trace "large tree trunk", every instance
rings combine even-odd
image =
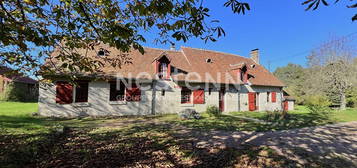
[[[341,96],[340,101],[340,110],[345,110],[346,108],[346,96],[344,92],[343,92],[339,95]]]

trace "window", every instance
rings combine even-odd
[[[194,90],[193,95],[194,99],[193,97],[193,103],[196,104],[203,104],[205,103],[205,99],[204,90],[202,89],[198,89],[200,90]]]
[[[123,82],[119,82],[121,83],[117,86],[117,82],[113,81],[114,82],[110,82],[110,101],[124,101],[125,93],[125,86]]]
[[[239,76],[241,81],[245,83],[249,82],[248,81],[248,74],[247,70],[248,70],[246,66],[242,67],[244,68],[239,69]]]
[[[167,77],[168,65],[165,63],[160,63],[159,66],[159,78],[162,79],[166,79],[168,76]]]
[[[100,56],[104,56],[105,54],[106,53],[102,50],[98,51],[97,55]]]
[[[77,83],[75,95],[75,102],[88,102],[88,81],[77,81]]]
[[[270,94],[272,93],[268,92],[267,93],[267,102],[270,102]]]
[[[239,76],[240,74],[240,79],[243,83],[244,81],[244,73],[241,69]]]
[[[70,83],[62,81],[60,81],[56,83],[56,103],[61,104],[68,104],[72,103],[73,99],[72,100],[73,91],[73,87]]]
[[[131,88],[126,88],[126,92],[125,96],[127,97],[125,97],[126,101],[140,101],[141,99],[141,91],[139,87],[135,84],[132,84]]]
[[[272,101],[272,102],[276,102],[276,92],[272,92],[271,94],[272,98],[271,97]]]
[[[181,91],[181,104],[191,103],[191,92],[192,94],[191,90],[190,90],[187,88],[183,87]]]
[[[158,61],[157,59],[155,65],[156,69],[156,73],[160,79],[169,79],[169,78],[171,71],[170,61],[167,56],[162,56]]]

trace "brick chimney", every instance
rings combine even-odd
[[[176,49],[176,48],[175,44],[171,44],[170,49],[171,51],[175,51]]]
[[[257,63],[258,65],[259,63],[259,49],[253,49],[252,51],[251,49],[250,55],[251,59]]]

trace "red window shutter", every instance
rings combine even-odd
[[[154,64],[155,70],[155,74],[158,74],[159,72],[159,61],[156,60]]]
[[[56,83],[56,103],[61,104],[68,104],[72,103],[73,99],[73,87],[70,83],[61,81]]]
[[[170,79],[171,67],[169,62],[167,65],[167,75],[166,79]]]
[[[134,85],[133,83],[131,88],[126,88],[126,100],[129,101],[140,101],[141,99],[141,91],[139,87],[135,84]]]
[[[198,90],[194,90],[193,94],[194,98],[193,103],[196,104],[204,104],[205,97],[204,94],[204,90],[202,89]]]
[[[272,92],[271,94],[272,98],[271,97],[272,101],[272,102],[276,102],[276,92]]]
[[[248,95],[248,101],[249,107],[249,111],[253,111],[256,110],[256,93],[252,92],[249,92]]]

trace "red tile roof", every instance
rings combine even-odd
[[[125,60],[128,60],[128,63],[120,67],[114,67],[110,65],[104,66],[100,71],[105,75],[109,75],[114,76],[118,73],[120,73],[122,77],[134,78],[141,73],[141,78],[151,79],[155,78],[155,64],[154,60],[165,54],[171,61],[171,66],[187,73],[183,73],[173,74],[172,77],[176,80],[187,80],[195,82],[208,82],[212,83],[215,81],[218,83],[223,83],[242,84],[242,81],[238,80],[237,73],[232,69],[236,69],[246,65],[248,69],[249,77],[250,75],[249,81],[252,85],[273,86],[277,86],[281,87],[285,85],[262,66],[255,63],[252,59],[236,55],[221,52],[185,47],[181,47],[181,50],[167,50],[151,48],[144,48],[146,53],[142,54],[136,50],[130,51],[126,56]],[[102,44],[94,47],[94,50],[89,51],[86,56],[96,59],[104,59],[100,57],[113,58],[117,58],[123,53],[115,48]],[[97,56],[97,52],[101,47],[109,51],[109,56]],[[59,50],[57,48],[52,54],[52,58],[59,54]],[[80,50],[79,53],[83,55],[88,51]],[[234,78],[234,79],[230,81],[225,80],[230,76]],[[206,63],[206,59],[211,59],[210,63]],[[56,62],[56,60],[52,60],[52,62]],[[255,65],[254,69],[251,65]],[[47,66],[49,61],[46,62]]]

